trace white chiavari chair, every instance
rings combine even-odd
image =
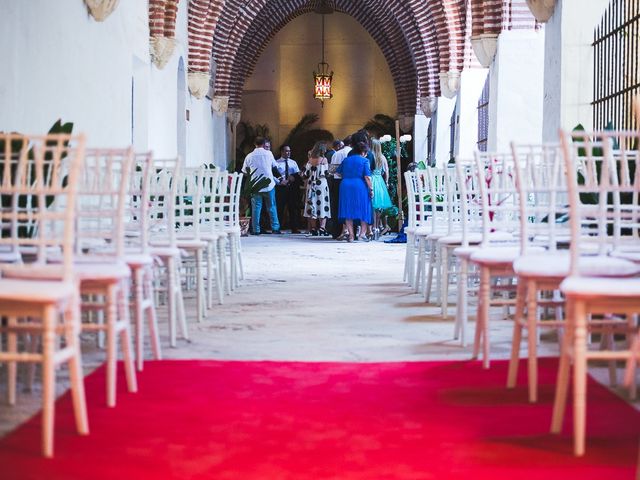
[[[149,187],[153,164],[153,152],[137,153],[134,158],[125,207],[125,261],[131,270],[132,284],[132,309],[134,313],[135,349],[137,370],[142,371],[144,358],[144,324],[147,319],[153,357],[157,360],[162,359],[154,297],[153,279],[154,269],[154,258],[151,254],[149,242]]]
[[[520,255],[520,247],[517,241],[519,235],[518,196],[514,163],[511,154],[501,154],[476,152],[476,165],[482,204],[482,242],[468,259],[479,269],[478,305],[473,357],[477,358],[482,346],[483,367],[489,369],[490,361],[489,317],[491,306],[507,306],[513,304],[509,299],[493,298],[493,293],[510,288],[510,281],[514,278],[513,261]],[[507,282],[498,285],[499,281]]]
[[[462,256],[468,257],[472,251],[468,247],[480,244],[482,237],[481,229],[477,221],[478,217],[469,215],[469,211],[463,209],[471,207],[464,203],[463,191],[468,196],[468,189],[464,190],[458,179],[458,172],[456,166],[451,166],[446,169],[444,179],[445,187],[444,208],[447,213],[447,233],[438,239],[436,243],[442,279],[441,284],[441,308],[443,319],[447,317],[449,293],[449,275],[451,271],[457,273],[458,286],[462,280],[461,271],[463,262],[465,270],[464,274],[465,280],[468,273],[468,260],[461,261],[457,266],[457,260]],[[461,332],[456,329],[455,338],[458,338]],[[457,248],[466,246],[466,251]],[[462,322],[457,324],[458,328],[463,326]],[[459,255],[452,254],[457,250]]]
[[[562,344],[551,428],[552,433],[561,433],[568,390],[570,366],[573,360],[573,432],[574,454],[579,456],[585,453],[586,413],[587,361],[592,359],[627,360],[633,355],[630,349],[593,351],[588,349],[588,330],[597,329],[606,332],[616,331],[637,333],[637,315],[640,311],[640,280],[637,276],[637,265],[630,261],[625,264],[614,262],[611,253],[623,246],[634,250],[639,247],[637,234],[640,229],[640,206],[637,199],[640,186],[640,171],[637,167],[640,162],[640,132],[602,131],[596,133],[578,132],[571,133],[561,132],[560,136],[567,177],[569,195],[571,240],[569,276],[559,286],[566,299],[565,333]],[[604,258],[603,271],[618,278],[588,277],[583,271],[582,258],[586,255]],[[603,319],[593,319],[597,315]]]
[[[179,325],[183,339],[189,341],[189,335],[186,322],[186,315],[183,298],[180,269],[182,254],[177,245],[175,223],[175,207],[181,173],[181,163],[179,158],[155,160],[149,186],[149,240],[151,245],[150,253],[160,261],[162,267],[157,270],[157,290],[164,292],[168,312],[169,342],[171,347],[175,347],[177,343],[177,329]]]
[[[438,240],[447,235],[449,225],[448,212],[446,201],[446,185],[447,167],[442,168],[436,167],[431,167],[427,169],[427,180],[428,192],[424,192],[429,202],[431,213],[431,232],[423,242],[425,253],[428,246],[429,260],[425,270],[424,259],[422,263],[422,272],[423,276],[422,280],[423,294],[426,302],[430,301],[431,296],[434,271],[436,276],[436,284],[435,295],[436,299],[441,300],[442,284],[442,259],[437,244]],[[426,272],[426,281],[424,276]]]
[[[132,148],[122,149],[87,149],[78,185],[76,217],[74,272],[79,282],[82,298],[81,307],[87,319],[82,324],[82,331],[104,332],[106,339],[106,389],[107,405],[113,407],[116,403],[117,337],[119,336],[123,357],[128,389],[131,393],[137,391],[137,383],[131,345],[129,298],[129,283],[131,274],[124,255],[124,215],[134,154]],[[91,313],[104,311],[104,321],[94,322]]]
[[[416,231],[418,227],[418,219],[416,207],[417,203],[417,172],[407,171],[404,175],[407,192],[408,210],[407,221],[407,225],[404,230],[407,237],[403,277],[403,281],[407,282],[409,286],[413,286],[415,279],[416,247]]]
[[[242,263],[242,245],[240,239],[240,192],[242,188],[243,175],[239,173],[229,173],[226,179],[222,179],[221,186],[223,195],[220,197],[222,201],[219,219],[222,230],[227,236],[229,247],[229,280],[228,285],[232,292],[240,285],[240,279],[244,279],[244,271]]]
[[[204,269],[204,256],[209,242],[201,238],[202,188],[202,179],[204,172],[204,166],[183,169],[176,198],[175,213],[176,243],[178,248],[185,252],[182,261],[183,270],[185,274],[184,279],[187,290],[192,290],[195,282],[196,304],[196,316],[197,322],[201,322],[205,314]]]
[[[219,248],[221,239],[225,236],[214,219],[214,213],[218,207],[216,204],[219,198],[218,192],[220,185],[220,175],[227,176],[226,172],[222,172],[216,168],[203,170],[201,177],[202,187],[202,211],[200,220],[201,224],[200,238],[207,242],[207,248],[205,253],[207,266],[207,304],[208,308],[213,308],[213,285],[215,281],[218,303],[223,305],[224,293],[224,278],[221,264],[224,260],[222,256],[224,252],[221,252]]]
[[[1,331],[7,333],[7,351],[0,351],[0,361],[8,364],[8,386],[9,404],[16,402],[16,362],[40,363],[42,367],[42,450],[45,457],[53,457],[53,441],[56,365],[68,362],[76,426],[79,433],[87,435],[89,431],[79,342],[80,318],[78,285],[74,273],[74,227],[78,179],[84,158],[85,137],[59,134],[33,137],[14,134],[1,134],[0,139],[0,248],[18,255],[18,262],[13,256],[8,263],[0,262],[0,320]],[[40,336],[42,340],[42,352],[18,351],[18,335]],[[65,340],[63,347],[60,341],[61,337]],[[21,256],[23,247],[27,251]]]
[[[561,248],[569,242],[568,215],[568,197],[563,163],[558,144],[520,145],[512,143],[511,148],[514,161],[518,192],[520,231],[520,255],[514,262],[513,266],[517,279],[517,287],[512,350],[507,381],[507,388],[514,388],[516,384],[523,328],[528,330],[528,364],[529,402],[537,402],[537,358],[538,326],[558,328],[562,325],[562,302],[558,296],[560,283],[568,273],[569,267],[568,251]],[[541,306],[555,306],[555,318],[539,321],[539,310]],[[552,297],[548,299],[539,298],[542,292],[550,292]],[[545,251],[539,252],[541,246]]]
[[[466,346],[467,342],[466,334],[468,323],[469,277],[469,258],[478,248],[478,242],[482,240],[481,196],[478,182],[477,163],[471,160],[457,159],[456,164],[457,189],[459,193],[460,225],[461,235],[460,245],[453,250],[453,254],[457,259],[459,266],[457,280],[457,291],[456,320],[453,338],[460,339],[461,346]]]
[[[242,261],[241,238],[241,231],[239,221],[239,211],[240,195],[243,178],[242,174],[235,173],[220,174],[220,180],[219,195],[217,203],[214,218],[218,225],[218,229],[224,234],[223,240],[228,241],[229,257],[228,281],[226,282],[227,294],[236,289],[239,285],[239,280],[244,278],[244,274]],[[226,262],[223,262],[223,271],[226,271]]]

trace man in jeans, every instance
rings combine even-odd
[[[269,179],[269,184],[251,197],[252,213],[252,225],[254,235],[260,235],[260,218],[263,202],[264,202],[270,218],[271,227],[274,234],[281,234],[275,199],[275,192],[274,188],[276,184],[273,174],[273,168],[277,168],[277,164],[271,151],[265,149],[265,139],[262,137],[257,137],[255,141],[255,149],[247,155],[243,164],[242,171],[246,173],[251,173],[254,179],[264,177]]]

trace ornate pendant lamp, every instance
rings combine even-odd
[[[333,13],[333,7],[330,2],[324,0],[316,3],[314,11],[322,15],[322,58],[320,63],[318,63],[318,70],[313,72],[314,80],[314,98],[320,100],[323,108],[324,105],[324,101],[332,98],[332,83],[333,71],[330,72],[329,65],[325,60],[325,15],[328,14]]]

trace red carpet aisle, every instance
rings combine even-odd
[[[87,378],[92,435],[83,438],[75,435],[69,395],[57,404],[56,459],[48,461],[39,457],[39,419],[33,420],[0,442],[0,479],[68,480],[73,479],[356,479],[582,479],[633,479],[640,431],[640,414],[593,382],[589,385],[588,454],[583,460],[572,457],[569,435],[557,438],[548,434],[556,361],[543,360],[541,367],[541,404],[527,405],[524,385],[511,393],[504,389],[506,363],[494,362],[490,371],[482,371],[478,363],[450,362],[365,364],[189,361],[148,362],[140,379],[140,394],[126,394],[121,387],[116,409],[104,408],[104,369]]]

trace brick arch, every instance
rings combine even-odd
[[[235,15],[231,12],[234,1],[226,2],[231,17],[235,17],[235,21],[220,22],[219,27],[216,31],[216,43],[214,47],[219,75],[216,79],[216,94],[230,96],[230,105],[239,106],[241,92],[244,81],[258,60],[259,55],[276,32],[292,19],[311,10],[306,0],[282,1],[271,1],[265,6],[264,0],[256,0],[245,7],[244,12],[237,9]],[[336,10],[354,17],[374,39],[387,59],[395,85],[399,114],[415,114],[418,83],[427,77],[424,47],[422,43],[416,40],[420,39],[419,28],[411,13],[406,13],[406,4],[397,0],[386,2],[379,0],[370,0],[364,5],[355,6],[352,1],[336,0]],[[247,9],[257,16],[247,25]],[[228,43],[225,48],[217,42],[226,38]],[[235,28],[235,35],[222,31]],[[395,18],[401,18],[406,22],[402,25]],[[244,31],[240,31],[237,27],[244,27]]]

